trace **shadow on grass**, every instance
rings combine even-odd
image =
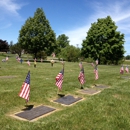
[[[25,105],[26,108],[22,109],[23,111],[30,110],[35,106],[33,105]]]
[[[64,97],[66,95],[64,94],[58,94],[59,97]]]

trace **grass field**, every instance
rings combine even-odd
[[[55,85],[55,78],[62,68],[61,63],[55,63],[53,68],[50,63],[45,62],[45,63],[38,62],[35,69],[32,62],[30,68],[25,61],[21,64],[17,62],[14,55],[10,55],[8,62],[1,62],[1,60],[6,56],[0,56],[0,117],[0,130],[130,130],[130,110],[129,112],[130,105],[130,79],[125,79],[121,78],[119,73],[120,69],[120,65],[117,66],[113,65],[98,65],[99,76],[99,80],[96,81],[97,84],[103,84],[111,87],[107,89],[104,89],[101,93],[91,96],[84,94],[79,93],[76,91],[80,90],[80,86],[79,82],[77,78],[79,74],[80,69],[77,62],[65,62],[65,67],[63,87],[61,93],[66,95],[69,94],[80,97],[85,99],[73,105],[69,106],[65,106],[52,102],[52,100],[58,98],[57,93],[57,88]],[[25,121],[19,120],[10,116],[15,113],[20,111],[24,108],[25,100],[19,97],[18,94],[25,79],[27,74],[28,70],[30,70],[31,78],[30,89],[31,87],[30,98],[28,104],[36,106],[41,105],[41,104],[51,106],[57,109],[57,111],[34,122]],[[90,88],[93,84],[94,80],[94,76],[93,69],[91,65],[83,62],[85,72],[86,82],[84,86],[86,88]],[[130,76],[130,73],[128,74],[125,73],[124,76]],[[129,61],[123,64],[130,65]],[[10,75],[10,78],[5,77]]]

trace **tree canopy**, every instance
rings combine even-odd
[[[48,20],[47,20],[45,15],[42,9],[40,8],[38,8],[34,14],[34,17],[29,17],[26,21],[24,25],[22,27],[19,34],[19,38],[18,40],[21,45],[23,49],[29,53],[34,54],[35,58],[36,57],[38,52],[43,51],[44,51],[48,54],[51,54],[56,46],[56,37],[54,31],[52,30]]]
[[[67,47],[68,46],[70,41],[69,42],[69,37],[64,34],[62,34],[58,36],[56,40],[57,47],[56,52],[57,54],[61,52],[61,49]]]
[[[7,41],[5,40],[0,39],[0,52],[7,52],[9,50],[9,46]]]
[[[122,34],[118,31],[117,30],[118,27],[116,26],[114,20],[113,22],[110,16],[105,17],[107,18],[103,18],[96,20],[98,21],[93,23],[92,22],[91,27],[87,33],[86,39],[84,40],[83,41],[81,51],[82,55],[86,57],[87,58],[91,57],[92,58],[95,60],[98,58],[100,63],[101,63],[105,64],[109,62],[109,63],[118,64],[119,61],[123,59],[124,55],[123,57],[124,53],[125,53],[123,43],[124,45],[124,34]]]
[[[22,49],[20,44],[18,43],[14,44],[13,45],[11,41],[10,44],[10,52],[13,53],[20,55],[18,56],[21,57],[21,54],[23,49]]]
[[[76,46],[70,45],[69,45],[64,48],[62,48],[60,53],[59,57],[62,58],[67,61],[71,62],[75,62],[79,60],[80,54],[80,49],[75,47]]]
[[[130,55],[128,55],[124,58],[126,58],[126,60],[130,60]]]
[[[69,42],[69,37],[64,34],[62,34],[58,36],[57,39],[57,45],[61,48],[66,48],[64,47],[68,46],[70,41]]]

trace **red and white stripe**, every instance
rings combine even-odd
[[[95,79],[96,81],[99,77],[98,74],[98,70],[96,69],[94,71],[95,75]]]
[[[129,70],[127,66],[125,69],[126,73],[129,73]]]
[[[29,100],[30,88],[30,84],[28,84],[24,82],[22,86],[21,90],[19,94],[20,97],[25,99],[28,100]]]
[[[30,61],[27,61],[28,66],[30,66]]]
[[[123,74],[124,73],[124,69],[123,65],[120,69],[120,73]]]
[[[55,53],[52,53],[52,57],[55,58]]]
[[[60,72],[56,77],[56,81],[55,85],[61,90],[62,88],[63,78],[63,74]]]
[[[84,84],[85,82],[85,77],[83,72],[81,71],[79,74],[78,79],[81,84]]]
[[[80,62],[79,65],[80,69],[83,67],[82,62]]]
[[[98,58],[96,61],[96,65],[98,65]]]

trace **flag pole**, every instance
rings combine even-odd
[[[27,100],[25,98],[25,103],[27,107]]]
[[[95,82],[97,81],[95,79],[93,83],[95,87],[96,86],[97,86]]]
[[[59,87],[57,90],[57,95],[59,92]]]
[[[80,89],[83,89],[83,87],[81,83],[80,84]]]

